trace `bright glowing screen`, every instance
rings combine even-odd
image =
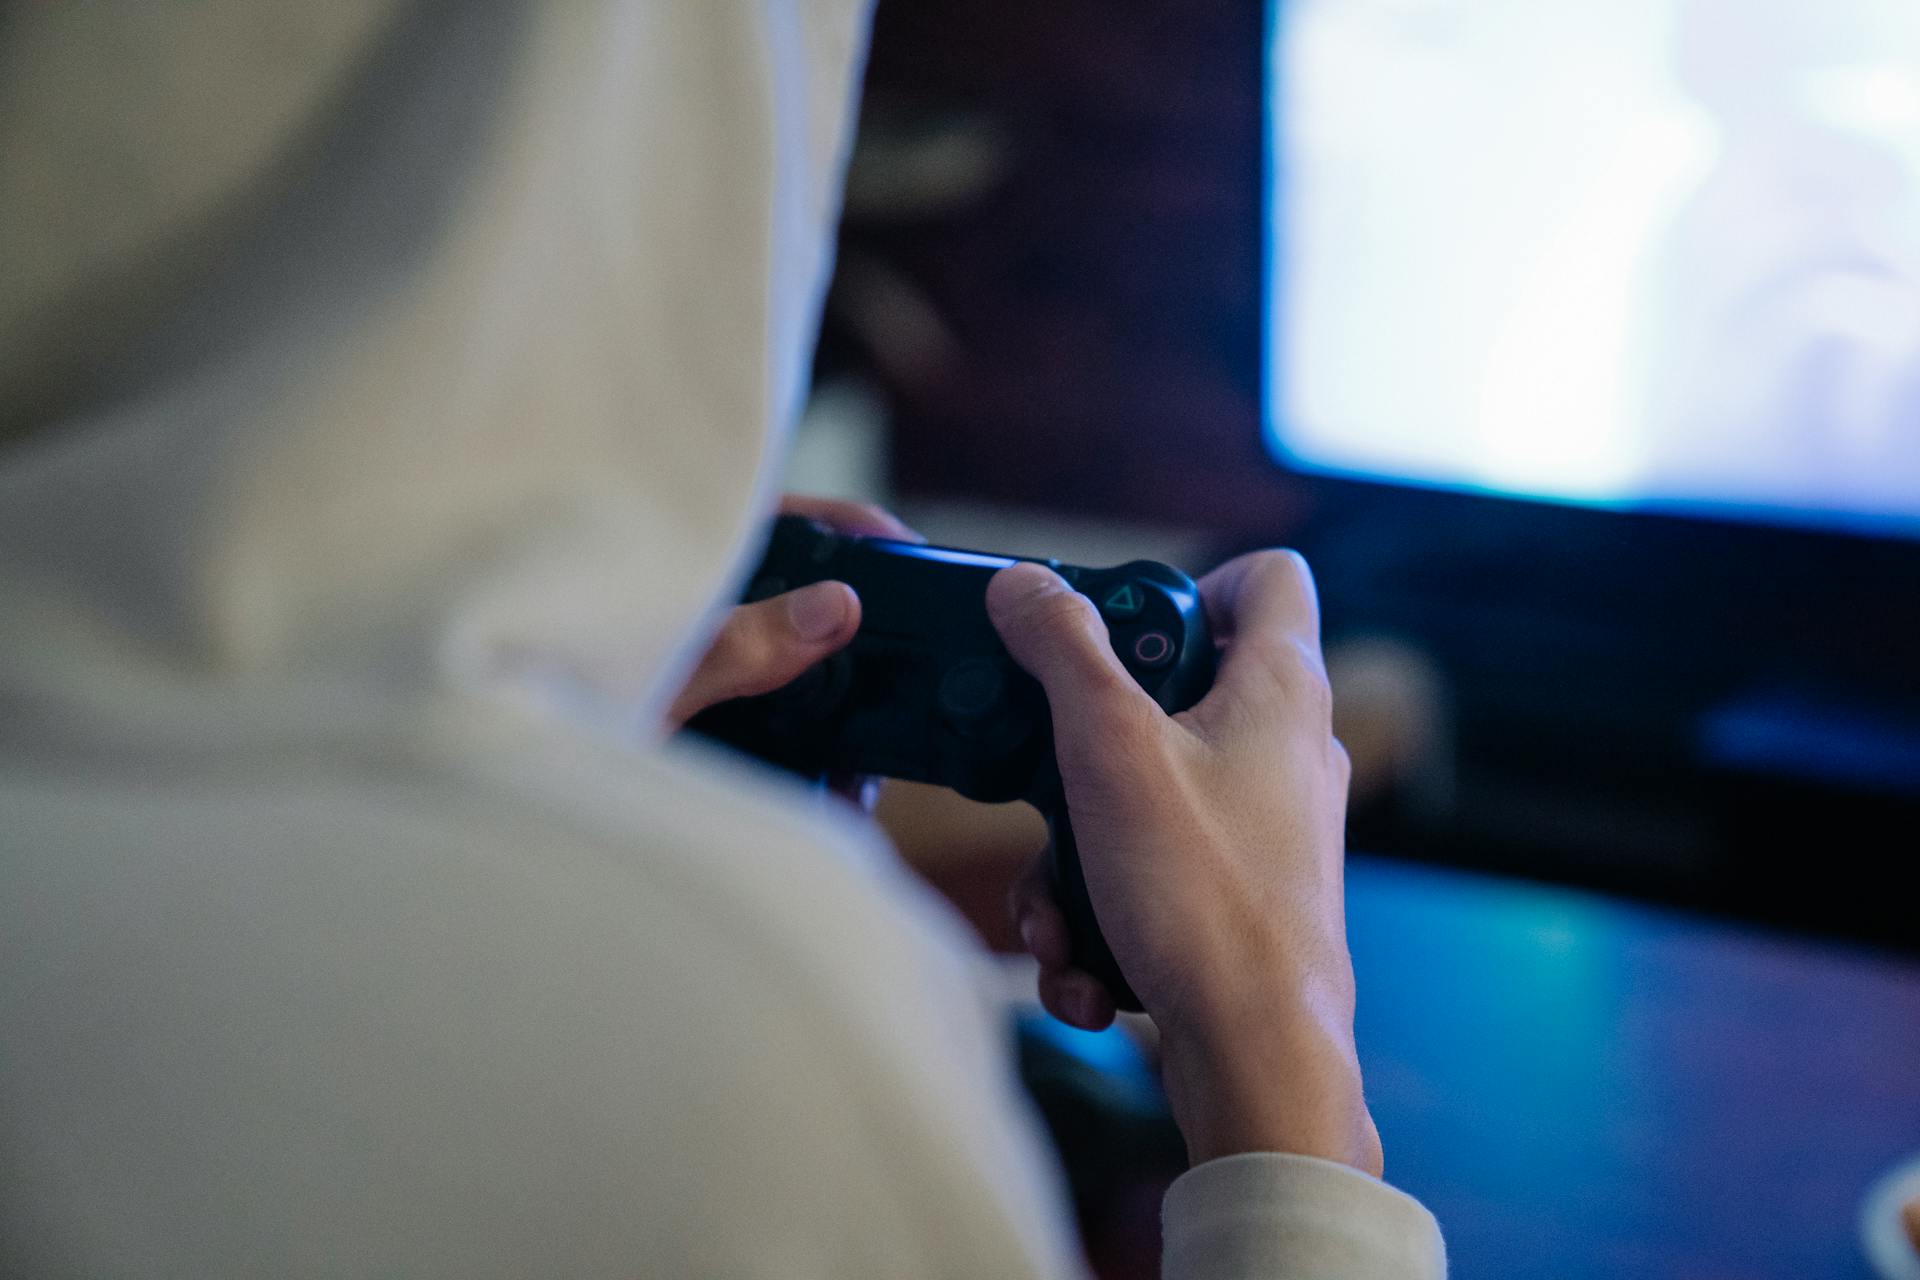
[[[1656,507],[1920,533],[1920,0],[1277,0],[1270,25],[1268,435],[1277,455],[1307,469],[1578,502]]]

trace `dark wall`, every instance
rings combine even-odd
[[[897,415],[896,481],[903,491],[999,498],[1093,513],[1267,530],[1286,526],[1299,495],[1262,452],[1258,438],[1260,100],[1262,5],[1245,0],[1158,3],[889,0],[878,8],[863,114],[864,160],[884,136],[926,136],[954,124],[994,139],[1000,168],[975,194],[929,214],[850,207],[828,357],[871,359],[893,312],[852,297],[879,277],[938,326],[936,355],[879,363]]]

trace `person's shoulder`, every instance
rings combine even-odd
[[[660,1203],[680,1205],[684,1220],[654,1223],[660,1243],[689,1251],[661,1273],[730,1271],[724,1250],[763,1250],[777,1240],[842,1259],[874,1258],[877,1274],[937,1270],[956,1232],[975,1231],[972,1249],[1016,1275],[1059,1243],[1053,1238],[1056,1189],[1019,1095],[999,1011],[980,979],[984,955],[957,916],[901,864],[872,821],[838,801],[712,748],[686,745],[640,754],[569,736],[514,744],[500,753],[465,749],[444,766],[445,806],[467,813],[470,798],[490,801],[470,819],[535,863],[555,859],[545,877],[570,887],[540,933],[558,939],[586,975],[568,994],[567,1026],[577,1028],[618,1004],[601,1038],[567,1065],[575,1081],[612,1071],[625,1098],[609,1154],[642,1152],[646,1175],[672,1180]],[[586,1119],[605,1138],[605,1117]]]
[[[513,744],[501,752],[463,750],[444,759],[436,805],[498,833],[502,825],[525,828],[537,859],[543,849],[556,859],[553,871],[607,878],[610,891],[644,897],[648,910],[670,910],[736,945],[743,965],[773,984],[818,981],[834,988],[911,985],[919,979],[970,986],[979,947],[951,909],[903,866],[875,823],[849,805],[716,748],[682,742],[663,750],[630,751],[585,738],[562,735]]]
[[[201,1271],[245,1269],[327,1250],[342,1268],[476,1275],[645,1266],[664,1274],[719,1272],[788,1241],[888,1258],[908,1268],[962,1156],[943,1141],[942,1084],[993,1070],[958,927],[887,863],[877,837],[798,792],[714,757],[613,750],[565,735],[481,736],[457,747],[404,745],[225,763],[131,786],[74,782],[38,787],[26,826],[4,954],[17,981],[0,1004],[6,1039],[22,1048],[0,1075],[1,1108],[16,1115],[89,1117],[9,1142],[4,1173],[95,1269],[114,1270],[114,1240]],[[85,1205],[62,1196],[52,1169],[86,1170],[94,1189]]]

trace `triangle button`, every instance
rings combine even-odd
[[[1144,593],[1134,582],[1125,582],[1108,593],[1101,605],[1101,610],[1110,618],[1130,618],[1138,614],[1145,604]]]

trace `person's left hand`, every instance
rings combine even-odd
[[[708,707],[735,698],[767,693],[786,685],[851,641],[859,625],[862,608],[854,590],[843,582],[819,582],[760,601],[735,607],[667,713],[668,727],[674,730]],[[781,500],[779,514],[807,516],[844,533],[919,542],[925,540],[889,513],[873,505],[841,500],[788,495]],[[864,804],[872,789],[862,780],[836,780],[835,789]]]

